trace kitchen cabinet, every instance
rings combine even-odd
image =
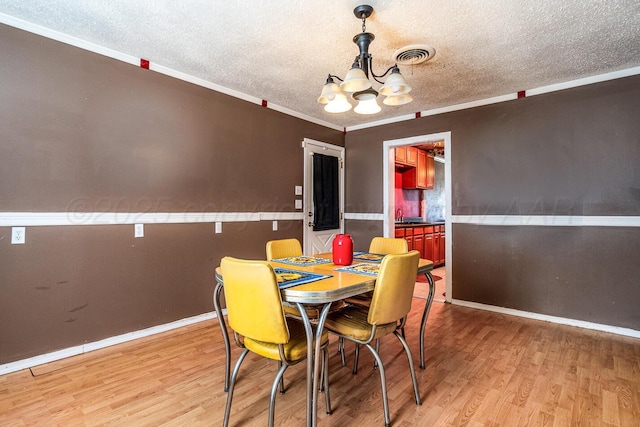
[[[441,265],[445,263],[445,258],[446,238],[444,229],[444,225],[434,227],[433,238],[433,259],[434,265]]]
[[[403,167],[417,167],[418,163],[418,154],[419,150],[415,147],[395,147],[395,161],[396,165]]]
[[[421,258],[432,260],[435,264],[434,258],[434,254],[433,249],[434,249],[433,226],[429,227],[425,227],[424,239],[423,249],[424,247],[423,255]]]
[[[439,236],[440,236],[439,257],[439,261],[438,265],[444,264],[445,262],[445,258],[446,238],[444,228],[444,224],[442,227],[441,225],[441,230]]]
[[[420,252],[420,257],[423,258],[424,252],[424,228],[422,227],[414,227],[413,230],[413,248],[409,250],[416,250]]]
[[[416,250],[420,252],[420,257],[424,259],[430,259],[434,264],[434,266],[439,266],[445,264],[445,238],[444,225],[420,225],[416,226],[406,226],[395,228],[395,238],[403,238],[407,240],[408,250]]]
[[[404,237],[408,244],[408,250],[410,251],[414,249],[414,241],[413,228],[405,228],[404,231]]]
[[[427,154],[426,159],[426,176],[425,189],[433,189],[435,182],[435,163],[433,154]]]
[[[440,238],[439,225],[436,232],[434,229],[433,238],[433,256],[432,260],[434,264],[434,266],[436,265],[440,265],[442,260],[440,258],[440,252],[441,240]]]
[[[402,187],[406,189],[434,189],[434,178],[435,174],[434,163],[434,157],[423,150],[417,150],[417,166],[414,168],[410,168],[402,173]]]

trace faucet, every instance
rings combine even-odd
[[[396,221],[398,222],[402,222],[403,220],[403,213],[401,208],[398,208],[396,212]]]

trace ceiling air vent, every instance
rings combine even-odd
[[[417,44],[403,47],[395,51],[390,59],[400,65],[413,65],[428,61],[435,56],[435,48],[429,45]]]

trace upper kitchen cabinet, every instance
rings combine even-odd
[[[401,147],[395,147],[395,162],[397,166],[406,167],[417,167],[418,161],[418,155],[419,151],[416,147],[406,146]]]
[[[402,177],[402,187],[406,189],[434,189],[434,178],[435,174],[434,167],[434,159],[433,155],[429,154],[424,150],[416,149],[417,153],[417,164],[415,168],[410,168],[403,172]]]

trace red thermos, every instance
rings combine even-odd
[[[337,234],[333,241],[332,245],[333,263],[337,265],[351,265],[353,258],[353,240],[349,234]]]

